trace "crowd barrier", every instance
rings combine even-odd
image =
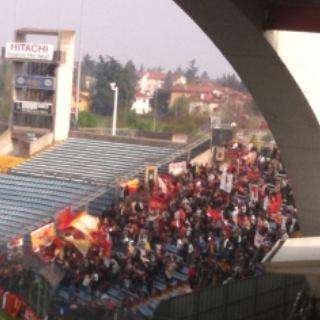
[[[29,270],[24,270],[18,275],[14,275],[7,281],[2,281],[0,288],[3,292],[7,292],[14,295],[19,298],[18,301],[24,301],[28,307],[25,311],[33,314],[33,317],[28,317],[31,319],[42,319],[47,313],[49,309],[51,296],[49,283],[41,276]],[[1,301],[2,308],[6,310],[6,309],[2,300]]]
[[[213,287],[163,301],[156,310],[154,316],[153,320],[240,320],[287,320],[298,292],[308,287],[304,277],[297,276],[275,275],[268,274],[263,276],[232,282],[220,287]]]

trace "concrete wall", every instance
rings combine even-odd
[[[5,130],[0,136],[0,155],[6,155],[10,154],[13,150],[13,146],[11,136],[11,130],[9,129]]]
[[[74,32],[61,32],[59,35],[59,42],[58,46],[60,50],[64,53],[64,60],[57,69],[56,74],[56,107],[55,111],[54,132],[54,140],[59,141],[67,139],[69,133],[70,125],[70,119],[72,99],[72,84],[73,80],[74,58],[74,48],[75,36]]]
[[[53,142],[54,137],[52,132],[50,132],[42,136],[38,139],[30,142],[29,151],[29,156],[33,155],[38,152],[51,145]]]

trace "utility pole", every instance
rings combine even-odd
[[[155,100],[153,114],[153,131],[156,131],[156,120],[157,112],[158,96],[158,90],[156,90],[155,95]]]
[[[117,125],[117,118],[118,100],[118,91],[119,91],[117,86],[115,82],[111,83],[110,84],[111,90],[114,91],[114,104],[113,113],[112,130],[112,136],[114,136],[116,135]]]
[[[75,116],[76,124],[78,121],[79,112],[80,100],[81,80],[82,62],[82,26],[83,14],[84,4],[84,0],[81,0],[80,9],[81,10],[80,15],[80,21],[79,40],[79,53],[77,69],[77,82],[76,101],[76,105]]]

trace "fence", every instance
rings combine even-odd
[[[233,282],[220,287],[210,288],[173,298],[162,302],[156,310],[154,317],[155,320],[239,320],[286,320],[290,314],[291,309],[298,292],[307,287],[304,277],[277,275],[264,275],[264,276]]]
[[[187,146],[183,148],[179,152],[175,154],[170,158],[166,158],[159,163],[158,165],[158,169],[159,173],[168,173],[168,169],[170,162],[188,161],[196,157],[207,150],[210,149],[211,145],[211,138],[207,136],[204,136]]]
[[[45,280],[43,276],[37,274],[30,270],[23,269],[19,274],[14,275],[7,280],[9,281],[1,281],[1,286],[4,290],[9,292],[14,293],[23,298],[26,303],[37,315],[42,317],[46,315],[49,307],[51,296],[50,292],[51,292],[49,283]]]

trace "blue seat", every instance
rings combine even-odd
[[[182,267],[179,271],[179,272],[183,274],[188,275],[189,269],[187,266]]]
[[[169,253],[173,254],[177,254],[178,250],[176,246],[174,245],[168,245],[170,244],[166,245],[166,251]]]
[[[153,311],[145,304],[140,304],[137,308],[140,313],[144,316],[148,318],[151,318],[153,315]]]
[[[176,272],[173,276],[174,278],[181,282],[186,282],[188,280],[188,276],[185,274],[178,272]]]
[[[161,292],[166,290],[166,285],[164,283],[157,281],[156,281],[154,286],[155,286],[156,289],[160,291],[161,291]]]
[[[158,307],[159,303],[159,301],[155,299],[149,299],[148,301],[148,305],[153,311]]]
[[[107,292],[108,296],[109,296],[116,299],[116,300],[121,301],[124,299],[124,296],[122,292],[121,291],[114,288],[110,288]]]

